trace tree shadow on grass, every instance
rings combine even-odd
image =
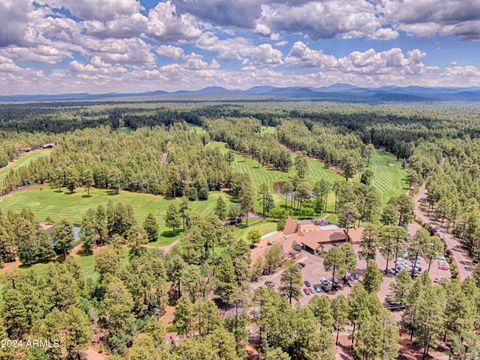
[[[244,223],[240,223],[242,224],[235,224],[235,227],[239,229],[244,229],[249,227],[250,226]]]
[[[162,236],[168,238],[172,238],[179,235],[183,233],[183,230],[177,229],[175,233],[174,234],[173,230],[167,230],[162,232],[161,235]]]

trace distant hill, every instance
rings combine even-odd
[[[290,87],[256,86],[246,90],[231,90],[220,87],[208,87],[198,90],[183,90],[171,92],[159,90],[137,93],[109,93],[101,94],[81,93],[46,95],[22,95],[0,96],[0,101],[18,102],[47,101],[93,101],[97,100],[148,101],[178,101],[237,100],[313,100],[365,102],[369,103],[388,102],[448,101],[480,101],[480,87],[432,87],[410,86],[405,87],[391,86],[386,86],[374,88],[359,87],[351,84],[338,83],[325,87]]]

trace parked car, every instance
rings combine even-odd
[[[397,272],[395,268],[389,268],[388,270],[387,268],[387,273],[390,274],[394,275],[398,273]]]
[[[321,293],[322,291],[322,285],[320,284],[315,284],[313,285],[313,289],[314,289],[316,293]]]
[[[265,281],[264,285],[265,284],[267,286],[274,286],[274,285],[273,281]]]
[[[330,283],[328,279],[326,278],[322,278],[320,281],[322,285],[329,285]]]
[[[304,283],[307,288],[308,288],[312,287],[311,283],[307,280],[305,280]]]
[[[308,288],[304,287],[306,288],[303,288],[303,292],[304,292],[306,296],[307,294],[307,296],[311,294],[311,292]]]
[[[385,308],[390,310],[392,311],[401,310],[405,308],[405,305],[401,303],[396,301],[393,299],[387,298]]]
[[[338,283],[333,284],[332,288],[334,289],[332,290],[341,290],[343,289],[343,285],[342,284],[338,282]]]
[[[326,284],[322,284],[321,288],[326,292],[327,292],[327,293],[331,291],[332,287],[330,285]]]

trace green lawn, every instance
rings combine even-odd
[[[34,213],[38,221],[42,221],[49,217],[56,222],[64,218],[76,223],[80,223],[83,216],[88,209],[101,205],[105,205],[110,201],[117,203],[131,204],[138,222],[142,222],[148,213],[153,213],[160,225],[161,233],[157,242],[150,244],[161,246],[167,245],[180,237],[179,233],[174,237],[165,224],[165,217],[166,211],[170,204],[174,203],[179,205],[180,199],[172,200],[161,196],[123,191],[116,195],[110,195],[106,190],[91,189],[91,197],[86,197],[86,193],[83,189],[79,189],[73,194],[58,192],[44,185],[38,185],[23,191],[15,192],[0,198],[0,209],[18,212],[25,208],[30,208]],[[218,197],[223,195],[226,199],[228,195],[218,192],[211,192],[208,200],[189,202],[190,211],[205,216],[212,214]],[[261,221],[254,219],[249,227],[245,229],[235,228],[235,235],[245,237],[252,228],[257,228],[261,231],[269,232],[274,230],[277,225],[273,222]]]
[[[180,200],[167,199],[161,196],[123,191],[116,195],[111,195],[105,190],[91,189],[91,197],[86,197],[86,193],[83,189],[79,189],[73,194],[58,192],[46,186],[34,186],[33,188],[13,193],[0,198],[0,209],[18,211],[24,208],[30,208],[38,220],[42,221],[49,217],[55,222],[65,218],[75,223],[80,223],[83,216],[88,209],[100,205],[105,205],[110,201],[116,203],[120,202],[131,205],[138,221],[142,222],[148,213],[153,213],[160,225],[162,233],[159,240],[160,245],[166,245],[176,239],[171,235],[171,231],[166,228],[164,219],[168,206],[172,203],[179,204]],[[216,201],[220,193],[212,192],[207,201],[196,201],[189,204],[191,211],[207,215],[213,213]]]
[[[243,224],[234,227],[234,235],[238,238],[247,239],[248,233],[253,230],[258,230],[261,235],[264,235],[271,232],[276,231],[277,223],[270,220],[259,218],[255,218],[253,219],[249,219],[249,225],[248,227]]]
[[[262,134],[275,134],[277,131],[276,127],[272,126],[262,126],[261,131]]]
[[[37,150],[27,153],[23,156],[16,160],[11,166],[0,169],[0,184],[3,180],[12,170],[16,170],[22,167],[27,165],[33,161],[50,154],[52,150],[48,149],[46,150]]]
[[[270,169],[262,165],[257,161],[253,159],[234,152],[234,161],[232,165],[237,171],[249,174],[251,178],[255,193],[256,193],[260,185],[266,182],[273,191],[274,183],[285,181],[289,179],[294,175],[295,171],[293,167],[287,172]],[[314,159],[308,159],[309,171],[307,177],[308,183],[312,186],[322,178],[332,183],[336,180],[341,180],[344,178],[334,171],[325,167],[323,163]],[[225,144],[221,142],[213,142],[210,146],[214,148],[218,148],[223,152],[228,151]],[[277,203],[281,203],[284,199],[283,195],[276,194],[275,197]],[[330,200],[329,198],[329,203],[333,205],[333,194]]]
[[[187,125],[187,129],[190,131],[194,132],[198,135],[202,135],[207,133],[207,131],[199,125],[190,123],[186,123]]]
[[[374,173],[374,177],[372,181],[372,186],[378,190],[383,205],[392,197],[407,192],[406,175],[406,171],[402,166],[402,162],[393,156],[382,151],[377,151],[371,156],[370,168]],[[246,157],[234,151],[235,157],[233,166],[236,170],[250,175],[255,191],[257,190],[262,183],[266,183],[273,189],[274,183],[287,180],[295,174],[293,166],[288,172],[284,172],[270,169],[262,165],[254,159]],[[326,168],[322,162],[312,158],[308,158],[309,171],[307,177],[308,183],[312,186],[322,178],[332,183],[336,180],[344,181],[344,177],[331,169]],[[219,142],[214,142],[210,146],[214,148],[218,148],[223,152],[228,151],[226,144]],[[329,199],[329,205],[328,210],[333,210],[333,204],[334,198],[332,193]],[[284,199],[278,194],[274,196],[279,203]],[[355,177],[354,181],[359,181],[360,173]]]
[[[94,269],[95,267],[95,263],[96,253],[91,255],[85,256],[81,255],[75,256],[76,261],[77,261],[80,267],[81,273],[85,279],[91,278],[92,280],[96,280],[98,276]],[[32,269],[37,275],[42,276],[46,274],[48,263],[40,263],[27,267],[22,266],[18,269],[23,270]],[[128,250],[120,250],[121,262],[124,264],[126,264],[128,260]]]
[[[372,182],[372,186],[377,189],[381,197],[382,204],[384,204],[391,198],[401,194],[405,194],[408,189],[408,186],[406,180],[406,171],[402,166],[402,161],[397,159],[392,155],[381,151],[377,151],[371,156],[370,169],[375,173]]]
[[[118,128],[114,131],[121,133],[130,134],[134,131],[132,128],[126,126],[122,126]]]

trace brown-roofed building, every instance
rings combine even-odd
[[[297,233],[298,237],[298,242],[302,244],[303,248],[315,254],[320,250],[322,250],[324,245],[329,244],[335,244],[348,241],[349,239],[344,229],[323,230],[318,228],[315,230],[304,232],[301,231]]]
[[[297,223],[294,219],[289,216],[286,221],[285,224],[283,232],[284,235],[290,235],[296,233],[298,229],[298,225]]]
[[[363,227],[360,227],[356,228],[348,229],[348,235],[350,242],[355,243],[360,243],[364,229]]]
[[[290,257],[293,249],[297,249],[300,247],[314,254],[324,250],[326,245],[337,245],[349,241],[355,243],[360,242],[363,231],[363,228],[359,228],[349,229],[339,228],[335,225],[326,223],[325,221],[313,220],[298,220],[288,217],[285,223],[283,231],[265,235],[260,242],[255,245],[251,252],[252,263],[260,257],[264,256],[268,250],[273,244],[281,244],[284,257]]]

